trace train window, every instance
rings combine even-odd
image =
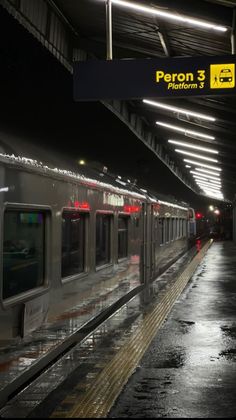
[[[46,214],[41,211],[11,210],[6,210],[4,217],[3,262],[3,299],[9,298],[29,290],[43,285],[45,276],[45,224]]]
[[[128,256],[128,222],[129,218],[124,216],[119,216],[118,219],[118,259],[124,258]]]
[[[96,219],[96,266],[100,266],[109,263],[111,259],[111,216],[106,214],[97,214]]]
[[[61,270],[61,274],[62,278],[68,277],[74,275],[84,272],[85,266],[85,221],[86,215],[77,211],[67,211],[63,211],[62,218],[62,249]]]

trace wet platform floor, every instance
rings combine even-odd
[[[131,374],[137,369],[137,365],[147,349],[157,330],[165,319],[174,302],[188,281],[191,274],[196,268],[207,249],[201,251],[194,257],[196,251],[192,251],[184,256],[157,279],[148,290],[137,295],[125,304],[79,344],[69,352],[53,366],[48,369],[7,404],[0,412],[1,417],[105,417]],[[120,378],[116,377],[116,372],[120,372]],[[89,407],[94,407],[91,413]]]
[[[167,320],[154,339],[141,361],[136,371],[132,376],[109,413],[108,417],[113,418],[123,417],[136,418],[160,418],[164,417],[177,418],[230,418],[236,416],[236,390],[235,386],[236,378],[236,245],[231,242],[216,242],[211,247],[188,285],[175,304]]]

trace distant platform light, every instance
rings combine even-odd
[[[112,4],[136,11],[141,12],[145,14],[149,14],[160,17],[164,19],[171,20],[171,21],[184,23],[198,28],[218,31],[219,32],[225,32],[229,29],[227,27],[196,18],[167,11],[162,10],[164,9],[159,9],[155,7],[151,7],[146,5],[138,4],[133,2],[122,0],[112,0]],[[103,0],[104,2],[107,0]]]
[[[86,161],[85,163],[85,160],[81,159],[80,161],[79,159],[79,165],[85,165]]]

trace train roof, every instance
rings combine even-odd
[[[46,150],[41,147],[24,139],[14,138],[11,137],[10,142],[5,142],[5,147],[1,147],[0,152],[0,161],[9,164],[20,166],[28,170],[40,172],[41,174],[60,178],[61,179],[78,182],[94,188],[109,189],[116,193],[132,195],[133,197],[151,202],[161,202],[165,204],[184,209],[189,207],[188,203],[181,202],[170,196],[164,195],[152,190],[140,188],[136,183],[126,180],[107,171],[105,167],[100,170],[97,168],[92,168],[87,165],[79,165],[73,160],[53,150],[48,149]]]

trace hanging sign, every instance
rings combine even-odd
[[[185,57],[175,58],[145,59],[128,59],[103,61],[99,60],[91,60],[74,63],[74,99],[78,101],[111,99],[141,99],[147,97],[156,97],[173,96],[177,97],[202,95],[203,96],[232,94],[236,93],[235,77],[236,55],[230,55],[228,56]]]

